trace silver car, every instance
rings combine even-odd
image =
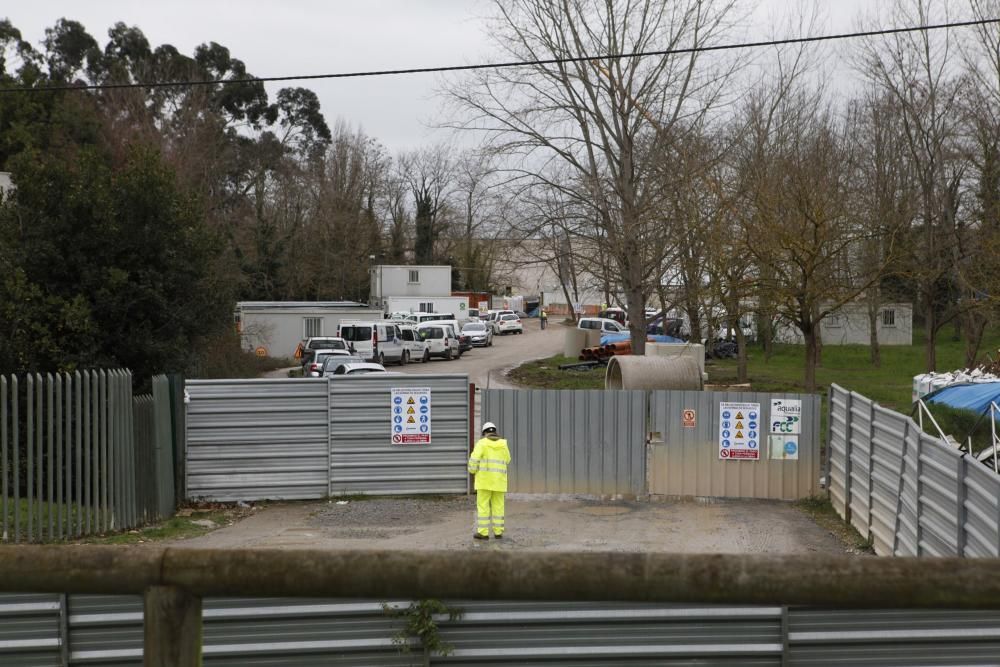
[[[469,322],[462,326],[462,334],[469,336],[472,346],[485,347],[492,346],[493,342],[493,330],[483,322]]]

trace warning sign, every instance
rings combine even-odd
[[[396,444],[430,444],[432,431],[431,426],[431,390],[427,388],[392,388],[391,393],[391,443]]]
[[[760,460],[761,441],[759,425],[760,425],[761,412],[759,403],[740,403],[720,402],[720,415],[719,459],[724,460]]]
[[[696,428],[696,411],[692,409],[685,409],[682,413],[682,424],[684,428]]]

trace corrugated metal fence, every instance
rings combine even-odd
[[[50,541],[133,527],[171,515],[174,507],[173,435],[170,411],[171,396],[170,381],[164,375],[153,378],[153,394],[132,397],[132,373],[118,370],[0,377],[0,506],[3,542]]]
[[[1000,557],[1000,479],[991,469],[933,436],[924,433],[911,418],[878,406],[868,398],[833,385],[830,396],[829,445],[829,472],[831,499],[835,509],[863,535],[871,537],[879,555]]]
[[[518,664],[585,665],[671,665],[690,664],[783,666],[794,665],[995,665],[1000,651],[1000,612],[855,610],[845,611],[776,607],[683,606],[631,603],[450,602],[464,611],[460,620],[440,622],[441,637],[454,648],[450,656],[432,656],[429,665],[501,665]],[[420,648],[413,644],[409,654],[393,642],[402,622],[385,614],[380,600],[206,599],[204,600],[204,657],[206,666],[269,665],[378,665],[395,666],[424,664]],[[139,597],[84,595],[4,595],[0,595],[0,664],[24,666],[97,665],[122,667],[142,664],[142,603]],[[392,607],[406,606],[404,601],[391,601]]]
[[[510,442],[512,461],[509,474],[509,490],[522,493],[576,493],[600,495],[624,494],[636,496],[645,492],[646,478],[645,454],[647,395],[642,391],[487,390],[482,392],[482,421],[496,422],[499,432]]]
[[[650,398],[651,445],[649,493],[676,496],[751,498],[791,500],[812,496],[819,492],[820,462],[820,398],[816,395],[737,392],[653,391]],[[722,402],[751,403],[760,404],[760,461],[725,460],[720,458],[720,406]],[[801,414],[799,422],[801,433],[797,434],[798,450],[797,459],[772,458],[767,446],[772,418],[770,414],[772,400],[800,400]],[[692,418],[685,421],[685,412]]]
[[[523,493],[559,493],[691,496],[747,498],[798,499],[818,494],[820,469],[820,397],[813,395],[668,391],[607,391],[487,390],[482,392],[482,420],[495,422],[512,447],[510,490]],[[760,403],[760,461],[726,460],[720,458],[720,404],[724,402]],[[766,448],[771,401],[790,399],[801,401],[797,459],[772,458]]]
[[[187,385],[190,402],[187,407],[186,487],[188,497],[225,501],[275,499],[317,499],[332,495],[367,494],[464,493],[469,483],[466,468],[469,437],[469,384],[465,375],[395,376],[384,377],[348,377],[332,379],[191,380]],[[429,445],[392,445],[391,389],[395,388],[426,388],[431,390],[432,437]]]
[[[469,383],[466,375],[402,376],[380,377],[373,375],[354,378],[338,378],[330,381],[330,462],[329,467],[330,495],[375,494],[465,493],[468,487],[467,461],[469,450]],[[391,391],[395,389],[429,389],[431,398],[432,438],[430,444],[400,445],[392,443],[392,412]]]

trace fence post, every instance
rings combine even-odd
[[[867,506],[868,520],[867,527],[868,529],[866,537],[870,542],[873,542],[873,486],[874,482],[873,469],[875,442],[875,430],[876,408],[875,400],[867,399],[869,406],[869,421],[868,454],[867,469],[868,481],[867,485],[868,493]]]
[[[848,524],[852,524],[852,499],[853,495],[852,484],[852,422],[853,418],[852,411],[852,402],[853,393],[847,390],[845,400],[845,450],[844,473],[844,491],[845,513],[844,519]]]
[[[966,536],[965,527],[966,515],[965,502],[967,490],[966,489],[966,469],[967,465],[966,454],[962,454],[957,458],[956,471],[956,487],[955,491],[956,503],[956,557],[965,557],[964,551],[966,544]]]
[[[475,415],[476,385],[470,382],[469,387],[468,431],[469,433],[469,454],[471,455],[476,439],[475,426]],[[467,478],[467,495],[471,493],[474,479],[470,473]]]
[[[896,508],[894,524],[892,555],[894,556],[898,555],[899,536],[901,521],[901,515],[903,507],[903,496],[905,489],[906,459],[908,452],[908,443],[911,420],[908,419],[904,421],[903,438],[903,445],[900,458],[899,478],[897,488]]]
[[[916,443],[916,473],[915,477],[916,501],[916,524],[915,528],[916,536],[916,551],[915,555],[918,557],[922,555],[922,484],[921,480],[922,470],[923,431],[917,434]]]
[[[178,587],[172,586],[152,586],[146,589],[144,596],[144,667],[193,667],[202,665],[202,599]]]
[[[832,466],[832,456],[833,424],[835,385],[830,385],[827,398],[828,404],[828,410],[827,414],[828,418],[827,428],[823,450],[825,453],[825,459],[823,467],[825,486],[828,498],[830,497]]]

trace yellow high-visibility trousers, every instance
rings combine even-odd
[[[477,492],[477,531],[480,535],[488,536],[491,524],[494,534],[498,536],[503,534],[504,530],[505,492],[480,489]]]

